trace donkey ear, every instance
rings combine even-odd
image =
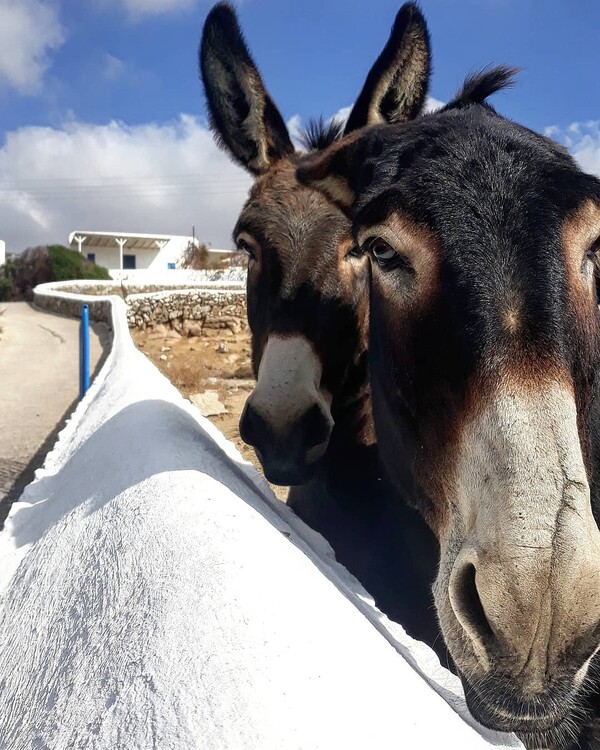
[[[390,123],[402,123],[415,118],[422,110],[427,95],[431,70],[431,55],[429,35],[426,22],[416,3],[410,2],[403,5],[397,15],[388,42],[371,69],[346,124],[345,134],[367,125]]]
[[[353,165],[360,161],[361,157],[360,151],[364,149],[361,134],[357,132],[346,136],[325,150],[310,154],[301,160],[296,172],[296,176],[299,182],[323,193],[345,213],[349,214],[355,199],[354,174]]]
[[[239,26],[235,12],[228,3],[218,3],[210,12],[205,22],[200,48],[200,65],[212,127],[218,138],[240,164],[255,175],[264,173],[274,161],[294,152],[288,131],[281,115],[267,92],[257,68],[250,55]]]

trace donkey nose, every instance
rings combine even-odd
[[[573,658],[581,658],[581,663],[594,652],[600,641],[600,572],[597,563],[578,556],[571,543],[570,558],[574,563],[573,579],[569,580],[569,573],[556,576],[552,567],[552,548],[539,550],[527,557],[518,549],[513,550],[512,561],[487,551],[479,555],[475,552],[464,550],[458,557],[451,573],[448,591],[451,605],[457,620],[471,643],[480,663],[487,669],[491,664],[504,662],[530,691],[543,691],[566,650],[571,649]],[[559,544],[566,541],[561,537]]]
[[[268,480],[275,484],[287,485],[304,483],[308,478],[316,463],[326,451],[333,423],[329,414],[325,413],[320,404],[312,404],[290,424],[283,427],[274,424],[255,407],[249,398],[240,421],[240,435],[245,442],[255,448]]]

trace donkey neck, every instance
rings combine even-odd
[[[372,486],[379,481],[379,465],[372,412],[371,395],[367,372],[367,353],[363,352],[356,363],[351,366],[347,376],[337,392],[332,394],[332,414],[335,422],[328,449],[322,460],[324,478],[337,487],[341,487],[345,491],[354,486],[359,494],[368,486]]]

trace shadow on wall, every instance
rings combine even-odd
[[[70,515],[82,509],[85,516],[90,516],[149,478],[165,473],[197,471],[212,478],[228,489],[288,538],[334,586],[346,598],[364,615],[379,632],[471,726],[476,726],[453,691],[422,672],[410,648],[390,630],[388,621],[370,602],[359,583],[346,571],[337,566],[332,551],[321,537],[303,524],[285,504],[275,499],[267,500],[249,474],[257,471],[234,460],[215,442],[214,438],[191,414],[169,401],[148,399],[127,406],[94,431],[75,451],[59,471],[30,485],[21,499],[27,503],[9,522],[9,532],[16,547],[35,544],[55,526],[68,526]],[[169,515],[168,498],[165,498],[164,515]],[[61,535],[59,530],[50,536],[55,539]],[[151,504],[156,508],[156,498],[150,498]],[[490,733],[491,741],[495,745],[494,733]],[[196,502],[203,503],[201,494]],[[176,496],[175,486],[170,495]]]
[[[67,518],[70,513],[85,502],[87,514],[93,513],[128,489],[157,474],[180,471],[198,471],[210,476],[244,499],[251,492],[257,501],[250,504],[265,517],[268,507],[258,488],[248,476],[242,466],[234,462],[190,414],[168,401],[146,400],[128,406],[104,423],[79,447],[58,473],[35,482],[23,495],[23,500],[33,505],[19,509],[11,525],[11,531],[16,547],[36,543],[47,530]]]

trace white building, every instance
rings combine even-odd
[[[5,242],[0,240],[0,266],[4,265],[6,261],[6,246]]]
[[[87,259],[107,268],[112,275],[116,276],[125,271],[130,272],[139,270],[159,272],[180,267],[185,251],[190,244],[200,245],[199,241],[189,236],[87,231],[75,230],[69,236],[69,246],[85,255]],[[216,258],[230,255],[235,251],[227,250],[219,250],[210,248],[208,252]]]

